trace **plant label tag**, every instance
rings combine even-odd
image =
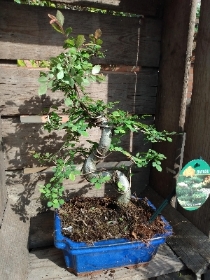
[[[208,198],[210,193],[210,167],[208,163],[201,159],[196,159],[189,162],[184,166],[179,175],[177,181],[176,187],[176,191],[177,199],[180,205],[185,209],[191,211],[196,210],[203,205]]]

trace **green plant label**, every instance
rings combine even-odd
[[[210,192],[210,167],[208,163],[201,159],[196,159],[189,162],[184,166],[179,175],[177,180],[176,191],[177,199],[180,205],[185,209],[190,211],[195,210],[202,206],[209,196]]]

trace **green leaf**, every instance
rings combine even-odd
[[[50,4],[50,7],[55,8],[56,8],[56,6],[53,2],[52,4],[49,0]]]
[[[38,67],[38,64],[34,61],[36,60],[30,60],[30,62],[33,68],[34,67]]]
[[[72,28],[70,27],[68,27],[65,31],[66,36],[68,37],[71,32],[72,32]]]
[[[39,77],[38,81],[41,83],[49,81],[47,80],[49,79],[45,76],[40,76],[42,77]]]
[[[64,23],[64,17],[62,13],[58,10],[57,9],[56,17],[59,22],[62,27]]]
[[[97,182],[97,178],[92,178],[91,177],[90,182],[93,183]]]
[[[53,204],[50,200],[47,204],[48,207],[52,207],[53,205]]]
[[[70,173],[69,178],[71,181],[75,181],[76,177],[74,173]]]
[[[57,69],[62,70],[63,70],[61,63],[58,63],[57,65]]]
[[[75,45],[75,40],[73,39],[69,39],[65,40],[64,44],[64,48],[74,47]]]
[[[89,80],[85,78],[82,78],[82,82],[81,85],[84,86],[89,86],[90,84]]]
[[[70,75],[65,75],[63,79],[63,81],[67,84],[68,84],[72,87],[74,87],[74,79],[69,76]]]
[[[65,105],[68,106],[72,106],[73,103],[71,99],[70,98],[66,98],[65,101]]]
[[[58,32],[63,34],[63,31],[59,25],[55,23],[52,23],[51,26]]]
[[[60,206],[59,202],[57,203],[53,203],[53,208],[58,209]]]
[[[76,39],[75,46],[78,48],[83,45],[84,41],[85,43],[85,39],[84,35],[78,35]]]
[[[62,199],[59,199],[59,204],[62,205],[66,202]]]
[[[88,137],[89,135],[87,131],[79,131],[80,134],[85,137]]]
[[[83,78],[82,77],[78,75],[78,76],[75,77],[75,79],[79,86],[80,85],[81,85],[83,81]]]
[[[46,94],[47,90],[47,83],[41,83],[39,87],[38,92],[39,95],[43,95]]]
[[[64,74],[63,70],[59,70],[61,71],[57,73],[57,79],[60,79],[58,80],[63,79],[64,75]]]
[[[21,67],[25,67],[26,65],[24,61],[25,60],[18,59],[17,61],[17,65]],[[17,3],[18,3],[18,2],[17,1]]]
[[[42,188],[41,188],[38,190],[42,193],[46,193],[46,191]]]
[[[160,165],[156,165],[156,169],[160,172],[162,171],[162,167]]]
[[[48,83],[48,88],[51,89],[52,89],[53,85],[53,80],[50,80]]]
[[[102,45],[103,43],[104,42],[100,39],[97,39],[96,42],[97,45]]]
[[[92,69],[92,74],[94,75],[99,73],[100,72],[101,66],[99,65],[95,65]]]
[[[96,184],[95,182],[95,185],[96,189],[100,189],[102,185],[103,184],[101,184],[97,182]]]

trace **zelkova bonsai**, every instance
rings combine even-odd
[[[104,54],[102,50],[101,30],[99,29],[87,39],[82,34],[75,37],[71,36],[72,29],[70,27],[66,29],[63,28],[64,20],[63,14],[58,10],[56,16],[48,15],[51,19],[50,23],[55,30],[61,33],[65,38],[63,47],[64,51],[57,56],[49,59],[49,72],[41,72],[39,80],[40,84],[39,90],[39,94],[43,96],[49,88],[52,92],[59,91],[64,92],[64,100],[65,108],[62,113],[68,116],[68,120],[64,124],[59,114],[59,108],[51,108],[48,120],[44,128],[50,132],[54,130],[65,130],[64,142],[61,148],[55,153],[48,153],[44,154],[36,153],[34,156],[42,162],[49,162],[55,165],[54,174],[49,183],[41,187],[41,192],[43,196],[48,202],[49,207],[59,208],[64,202],[63,196],[64,192],[63,181],[65,179],[75,180],[76,176],[82,176],[97,188],[99,188],[105,183],[113,183],[119,194],[117,199],[119,203],[126,204],[130,201],[131,193],[130,178],[126,176],[126,173],[131,174],[122,166],[116,170],[97,169],[97,163],[101,161],[106,157],[107,153],[119,152],[126,156],[131,163],[130,169],[134,164],[138,167],[144,167],[150,163],[159,171],[161,171],[161,162],[166,156],[150,149],[145,153],[138,153],[134,155],[124,149],[121,145],[122,136],[130,132],[139,132],[143,133],[145,137],[145,141],[155,142],[164,141],[171,141],[170,135],[174,134],[164,131],[160,132],[156,130],[154,126],[143,123],[140,117],[121,110],[116,108],[116,103],[106,103],[101,100],[93,100],[85,89],[92,82],[101,82],[106,78],[100,73],[100,65],[95,65],[91,62],[93,57],[103,58]],[[87,141],[90,145],[89,148],[79,145],[81,137],[88,136],[88,130],[94,127],[98,127],[101,131],[101,135],[99,143]],[[82,158],[85,162],[80,170],[78,170],[75,160],[77,158]]]

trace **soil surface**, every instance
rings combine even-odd
[[[74,241],[86,242],[90,244],[96,241],[119,238],[126,238],[130,240],[139,240],[146,242],[156,234],[165,232],[164,227],[164,223],[159,216],[150,224],[148,224],[148,220],[155,211],[149,207],[146,199],[137,199],[133,198],[127,206],[120,205],[114,200],[110,198],[98,198],[76,197],[67,202],[60,208],[59,213],[62,222],[63,234],[69,237]]]

